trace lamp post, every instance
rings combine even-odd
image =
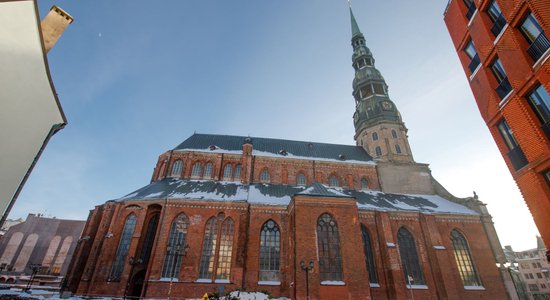
[[[177,262],[179,257],[183,258],[187,253],[189,246],[186,244],[182,245],[178,243],[175,247],[174,252],[174,260],[172,265],[172,269],[170,275],[170,282],[168,294],[168,300],[170,300],[172,287],[173,279],[175,274]]]
[[[301,269],[305,271],[306,275],[306,296],[308,300],[310,299],[309,296],[309,280],[308,282],[309,272],[311,272],[313,270],[314,266],[314,263],[311,259],[308,265],[306,266],[305,262],[302,260],[301,262],[300,260],[300,265]]]
[[[132,274],[133,276],[133,272],[135,265],[139,265],[143,263],[143,261],[141,258],[135,259],[133,256],[129,258],[129,263],[131,267],[128,280],[126,285],[123,297],[123,299],[126,299],[126,296],[130,285],[131,279]]]

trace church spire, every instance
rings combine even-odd
[[[381,73],[375,66],[375,60],[370,50],[366,45],[365,37],[360,30],[350,5],[351,28],[352,32],[351,44],[353,48],[352,62],[355,73],[355,77],[353,81],[353,95],[355,99],[356,109],[354,116],[355,136],[356,144],[362,146],[372,157],[386,161],[402,161],[413,162],[412,156],[406,134],[407,130],[395,105],[391,100],[388,94],[388,87]]]

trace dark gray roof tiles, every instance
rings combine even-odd
[[[364,149],[358,146],[310,142],[308,141],[299,141],[254,137],[235,136],[225,135],[201,134],[195,133],[175,148],[173,150],[180,150],[222,152],[233,152],[238,153],[242,152],[243,145],[245,141],[253,145],[253,155],[308,158],[313,159],[325,159],[339,161],[373,162],[372,157],[368,155]]]
[[[283,206],[287,206],[294,195],[301,195],[355,198],[359,209],[379,211],[405,211],[429,213],[478,215],[474,211],[462,205],[455,203],[436,195],[414,195],[392,194],[375,191],[360,191],[329,187],[316,183],[309,187],[268,184],[256,184],[246,185],[235,182],[173,179],[168,178],[150,184],[128,195],[116,200],[119,201],[173,199],[183,200],[245,202],[253,204]]]

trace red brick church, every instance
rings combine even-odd
[[[201,297],[205,292],[223,294],[232,290],[267,291],[274,297],[298,299],[427,299],[507,299],[514,291],[507,271],[496,268],[495,262],[506,262],[490,216],[476,196],[462,199],[452,196],[432,176],[428,165],[414,161],[407,137],[407,129],[395,104],[389,97],[387,87],[351,11],[354,80],[353,90],[356,106],[354,117],[356,146],[255,137],[195,134],[173,149],[160,155],[150,184],[126,196],[97,206],[90,213],[68,274],[68,288],[78,295],[185,299]]]

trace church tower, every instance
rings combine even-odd
[[[395,105],[389,97],[387,85],[379,70],[375,66],[375,61],[370,49],[366,46],[365,39],[358,26],[350,6],[352,34],[351,42],[353,49],[352,61],[355,72],[355,77],[353,81],[353,95],[355,99],[356,109],[353,117],[355,129],[355,140],[357,145],[362,147],[373,157],[381,161],[408,162],[414,162],[407,137],[407,130]]]

